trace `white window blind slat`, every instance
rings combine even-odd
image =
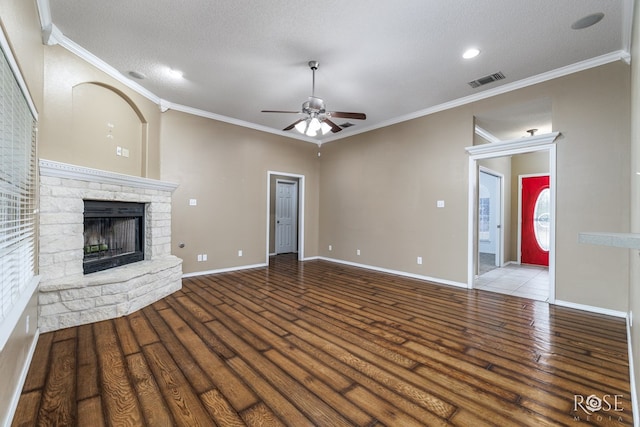
[[[4,321],[20,297],[34,277],[34,247],[36,192],[35,182],[36,162],[35,130],[36,122],[29,103],[25,97],[21,86],[3,50],[0,56],[0,275],[0,328],[4,326]]]

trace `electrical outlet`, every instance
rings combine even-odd
[[[202,254],[198,254],[197,257],[197,261],[199,262],[203,261],[203,256]]]
[[[128,149],[123,147],[122,150],[122,156],[128,158],[129,156],[129,151]]]
[[[356,251],[356,255],[359,256],[361,255],[361,253],[360,249],[357,249]]]
[[[202,261],[207,261],[208,259],[208,258],[207,254],[202,254]]]
[[[243,252],[242,250],[238,250],[238,257],[242,257],[243,256]]]
[[[444,208],[445,206],[445,201],[443,200],[438,200],[437,203],[437,208]]]
[[[122,147],[118,146],[116,148],[116,155],[118,156],[122,156]]]
[[[417,259],[417,263],[418,265],[422,265],[423,262],[422,257],[418,256]]]
[[[197,206],[197,199],[189,199],[189,205],[192,206]]]
[[[328,248],[329,251],[332,251],[332,245],[329,245]]]

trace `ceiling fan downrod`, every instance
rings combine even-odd
[[[315,97],[315,72],[318,68],[319,64],[319,62],[313,60],[308,62],[308,64],[312,71],[312,97]]]

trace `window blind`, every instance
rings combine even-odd
[[[34,275],[36,191],[36,121],[28,100],[21,84],[21,77],[14,75],[13,58],[6,55],[7,45],[3,43],[2,54],[0,58],[0,329],[14,328],[9,321],[18,302],[30,288]]]

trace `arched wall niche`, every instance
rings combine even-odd
[[[147,168],[148,123],[141,111],[128,96],[116,88],[100,82],[84,82],[72,87],[72,146],[74,163],[84,166],[135,176],[145,177]]]

